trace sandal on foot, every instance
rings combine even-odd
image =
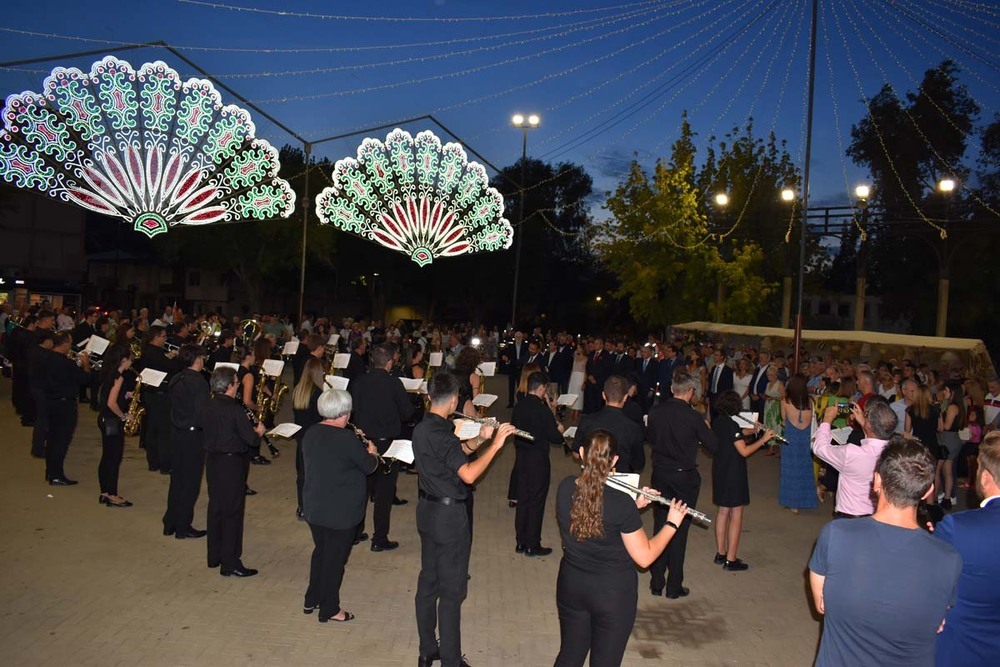
[[[319,622],[324,623],[331,621],[339,622],[341,623],[348,622],[354,619],[355,617],[352,613],[345,610],[340,610],[344,613],[344,618],[337,618],[333,616],[327,618],[319,617]]]

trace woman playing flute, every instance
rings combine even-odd
[[[666,525],[652,538],[647,537],[638,512],[651,502],[643,493],[633,500],[629,495],[605,486],[617,460],[616,442],[608,431],[598,429],[591,433],[580,454],[585,466],[579,478],[571,476],[562,480],[557,491],[557,517],[564,549],[557,582],[557,602],[560,624],[561,644],[555,667],[577,667],[583,665],[589,652],[593,666],[612,667],[620,664],[635,621],[638,592],[635,566],[648,567],[664,550],[684,518],[687,506],[678,500],[671,503]]]

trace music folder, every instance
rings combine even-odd
[[[340,338],[340,334],[335,333],[330,335],[326,344],[326,345],[331,346],[337,346]]]
[[[557,406],[572,406],[576,401],[578,397],[578,394],[561,394],[557,399]]]

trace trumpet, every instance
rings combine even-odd
[[[90,370],[93,372],[99,372],[102,367],[102,359],[95,359],[93,353],[86,353],[88,361],[90,362]],[[70,350],[67,356],[75,362],[77,366],[82,367],[82,358],[83,352],[77,352]]]
[[[648,492],[640,488],[635,487],[612,475],[607,478],[605,483],[610,487],[640,495],[654,502],[667,506],[671,504],[672,500],[664,498],[663,496]],[[711,519],[705,514],[695,509],[688,507],[685,513],[693,519],[708,524],[712,523]]]
[[[461,419],[467,419],[474,422],[495,427],[500,425],[498,421],[494,418],[486,418],[474,416],[470,416],[456,411],[452,416]],[[535,439],[531,433],[520,429],[515,429],[514,434],[518,437],[533,442]]]
[[[759,431],[767,430],[767,427],[759,422],[749,420],[737,414],[732,417],[738,419],[741,426],[748,428],[753,428]],[[789,441],[781,435],[773,434],[773,439],[788,445]]]

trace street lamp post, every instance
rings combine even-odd
[[[523,226],[524,218],[524,204],[526,195],[525,184],[526,178],[527,140],[528,130],[537,128],[540,124],[540,116],[536,114],[525,115],[518,113],[512,116],[512,126],[523,129],[522,156],[520,170],[520,185],[518,215],[518,223],[513,284],[511,326],[516,329],[516,319],[518,296],[519,273],[522,243],[524,232]]]
[[[947,236],[942,236],[942,247],[940,255],[939,277],[935,335],[939,337],[946,337],[947,327],[947,319],[949,304],[950,274],[950,259],[948,251],[948,241]],[[937,185],[937,189],[946,199],[944,226],[947,231],[951,214],[952,196],[957,184],[953,178],[941,178]]]
[[[783,278],[782,300],[780,322],[780,328],[789,328],[792,297],[792,291],[793,287],[792,278],[792,260],[790,254],[786,251],[785,264],[785,274]],[[787,187],[781,191],[781,198],[783,202],[794,207],[794,203],[797,195],[794,189]]]
[[[857,255],[856,266],[856,290],[854,310],[854,331],[860,331],[864,329],[864,324],[866,293],[866,245],[863,240]],[[868,201],[870,194],[870,187],[864,184],[856,186],[855,193],[857,201],[857,207],[861,212],[861,219],[860,226],[862,230],[867,230]]]
[[[722,324],[723,320],[722,314],[725,297],[725,287],[723,281],[723,277],[721,271],[717,278],[717,285],[715,321]],[[726,210],[729,203],[729,197],[727,192],[719,192],[714,197],[715,206],[718,211],[718,218],[721,222],[725,217]],[[719,248],[720,255],[724,260],[728,259],[726,252],[725,241],[721,241]]]

